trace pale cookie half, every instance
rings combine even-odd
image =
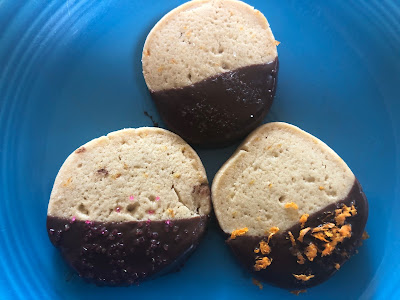
[[[229,0],[195,0],[186,3],[166,14],[154,27],[149,34],[144,45],[142,59],[144,78],[162,118],[171,130],[181,135],[184,139],[194,143],[218,145],[231,141],[243,136],[255,128],[264,117],[271,106],[275,92],[278,66],[276,42],[267,20],[261,12],[241,1]]]
[[[318,284],[330,277],[355,251],[361,240],[368,214],[368,204],[360,185],[347,165],[336,153],[320,140],[292,125],[277,122],[263,125],[250,134],[238,149],[216,174],[212,187],[212,199],[216,216],[223,231],[233,236],[227,242],[244,265],[262,279],[276,285],[291,289],[300,289]]]
[[[211,208],[209,186],[204,168],[196,152],[178,136],[166,130],[157,128],[123,129],[93,140],[77,149],[66,159],[55,180],[49,203],[47,225],[50,239],[68,262],[81,276],[98,284],[115,285],[131,284],[160,272],[168,271],[178,266],[195,248],[204,232],[207,218]]]

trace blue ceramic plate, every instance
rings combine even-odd
[[[141,71],[141,54],[146,34],[165,13],[184,2],[179,0],[161,1],[126,0],[90,1],[0,0],[0,299],[188,299],[243,299],[294,298],[289,292],[265,284],[262,291],[252,284],[251,277],[241,269],[225,245],[214,220],[203,242],[181,271],[140,285],[127,288],[101,288],[85,283],[72,273],[48,239],[45,227],[47,205],[54,178],[66,156],[80,145],[94,138],[125,127],[153,126],[151,120],[143,114],[145,110],[159,122],[159,116],[149,96]],[[400,3],[395,1],[280,1],[247,0],[267,16],[276,38],[281,42],[278,48],[281,65],[277,95],[272,110],[265,121],[277,120],[292,123],[317,136],[333,148],[348,164],[362,184],[370,204],[370,214],[367,229],[371,237],[354,257],[329,281],[308,291],[305,297],[316,299],[399,298],[400,266],[400,179]],[[234,150],[234,147],[214,150],[198,150],[207,170],[210,183],[215,173]]]

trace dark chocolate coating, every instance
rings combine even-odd
[[[109,285],[113,286],[128,285],[153,277],[156,273],[160,275],[178,269],[189,255],[194,251],[205,231],[207,220],[206,216],[175,220],[168,221],[118,222],[103,223],[99,222],[87,222],[79,220],[74,221],[48,216],[47,221],[47,228],[51,242],[60,250],[63,257],[78,273],[82,277],[99,285]]]
[[[336,203],[330,205],[308,217],[305,227],[316,227],[319,225],[330,222],[334,223],[335,209],[340,208],[342,204],[349,206],[354,205],[358,212],[355,216],[346,218],[345,224],[350,224],[352,228],[352,234],[350,238],[344,239],[343,243],[339,243],[331,255],[322,257],[320,253],[311,263],[304,254],[305,262],[303,265],[297,263],[297,258],[296,253],[298,249],[302,253],[311,241],[321,249],[324,242],[316,242],[316,239],[312,237],[310,231],[305,235],[303,243],[300,243],[297,238],[301,229],[300,223],[281,233],[279,232],[271,238],[270,242],[271,252],[268,257],[272,258],[272,264],[265,269],[258,271],[254,270],[256,258],[259,254],[254,253],[254,249],[258,247],[261,240],[267,240],[266,237],[244,235],[232,240],[227,240],[227,243],[243,265],[259,279],[280,287],[292,290],[299,290],[311,287],[319,284],[325,281],[337,271],[335,264],[342,265],[350,256],[354,254],[361,243],[363,233],[368,216],[368,203],[366,198],[358,181],[356,180],[351,190],[346,198]],[[297,280],[292,274],[298,275],[303,274],[307,275],[312,274],[316,276],[307,281]],[[292,247],[291,240],[287,237],[290,230],[296,239],[297,248]]]
[[[179,88],[150,92],[162,118],[170,130],[175,132],[188,142],[210,146],[219,146],[227,144],[243,137],[259,125],[271,107],[277,85],[278,57],[272,63],[252,65],[216,75],[191,85]]]

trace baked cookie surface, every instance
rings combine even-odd
[[[204,232],[208,215],[211,208],[209,186],[204,168],[195,151],[178,136],[166,130],[156,128],[123,129],[93,140],[74,151],[63,164],[55,180],[48,207],[47,226],[50,239],[70,265],[83,277],[98,284],[113,285],[126,285],[134,283],[158,273],[163,273],[177,268],[196,247]]]
[[[242,137],[254,128],[264,117],[270,108],[275,93],[278,67],[276,43],[268,22],[262,13],[241,1],[229,0],[195,0],[184,4],[168,13],[156,24],[149,34],[144,45],[142,60],[144,78],[161,116],[171,130],[179,134],[187,141],[199,144],[220,145]]]
[[[242,263],[259,278],[276,285],[290,289],[301,289],[313,286],[327,280],[355,252],[361,241],[368,214],[368,205],[367,200],[358,181],[345,163],[336,153],[320,140],[292,125],[277,122],[263,125],[250,134],[243,143],[218,172],[214,179],[212,187],[212,198],[216,216],[223,231],[231,236],[227,242]]]

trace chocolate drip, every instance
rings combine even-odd
[[[68,220],[56,217],[47,216],[47,228],[51,242],[60,250],[62,255],[66,260],[78,273],[82,277],[99,285],[129,285],[150,277],[155,274],[160,275],[178,269],[197,246],[205,231],[207,220],[206,216],[168,221],[120,222],[110,222],[106,223],[76,220]]]
[[[306,235],[302,244],[297,240],[301,227],[300,222],[284,232],[279,232],[271,238],[270,242],[271,252],[267,257],[272,258],[272,264],[265,269],[258,271],[254,270],[256,258],[259,254],[254,253],[254,249],[258,247],[261,240],[267,240],[266,236],[240,236],[233,240],[227,240],[227,243],[244,266],[248,269],[258,278],[277,286],[288,289],[297,290],[308,288],[321,283],[326,280],[338,270],[335,267],[336,264],[342,265],[349,257],[355,253],[361,242],[368,215],[368,205],[367,200],[358,181],[356,180],[351,190],[346,198],[336,203],[330,205],[308,217],[305,227],[315,227],[330,222],[335,223],[335,209],[341,208],[343,204],[350,207],[354,205],[357,210],[357,215],[345,219],[345,224],[350,224],[352,229],[352,233],[351,237],[338,244],[332,254],[327,256],[321,257],[320,252],[311,263],[304,254],[305,260],[305,264],[298,264],[296,255],[297,251],[304,253],[305,248],[311,241],[318,246],[323,249],[322,244],[324,242],[319,242],[309,234]],[[303,274],[316,276],[307,281],[297,280],[292,274],[298,275]],[[290,230],[296,239],[296,247],[293,247],[288,235]]]
[[[209,146],[220,146],[241,138],[251,131],[260,123],[267,113],[272,103],[276,88],[278,67],[278,57],[272,63],[247,66],[211,77],[186,87],[150,92],[162,118],[170,130],[175,132],[188,141],[197,144],[203,144]]]

